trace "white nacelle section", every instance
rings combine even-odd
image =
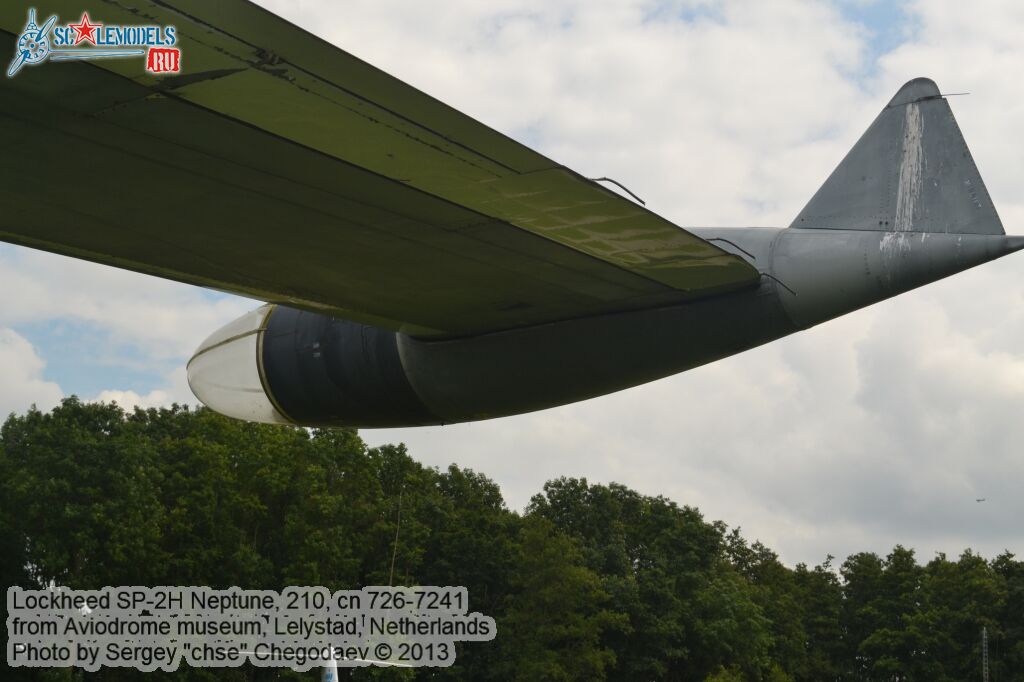
[[[259,341],[264,329],[264,321],[273,306],[265,305],[244,315],[219,329],[202,342],[188,363],[187,370],[188,383],[195,396],[209,408],[223,415],[248,421],[279,424],[290,423],[274,406],[266,395],[259,371]]]

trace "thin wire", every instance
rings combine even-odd
[[[718,241],[723,242],[729,244],[744,254],[748,256],[753,260],[757,260],[755,256],[738,245],[730,240],[724,238],[718,237],[704,239],[706,241],[711,242]]]
[[[611,178],[605,177],[599,178],[587,178],[594,182],[609,182],[614,184],[623,190],[642,205],[646,206],[646,203],[638,196],[621,183]]]
[[[799,295],[796,292],[775,276],[765,272],[760,272],[761,277],[765,277],[770,279],[776,282],[792,294],[794,297]]]
[[[399,493],[397,517],[396,529],[393,547],[389,577],[389,586],[393,586],[393,577],[397,551],[401,521],[402,495],[404,491],[404,484]]]

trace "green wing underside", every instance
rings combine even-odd
[[[427,336],[465,335],[610,312],[664,305],[742,288],[757,282],[758,273],[742,260],[244,0],[122,0],[88,4],[92,20],[109,24],[174,24],[178,30],[183,72],[174,78],[145,74],[141,58],[26,66],[14,79],[4,79],[0,108],[0,141],[6,162],[0,172],[0,239],[265,300],[284,303]],[[0,56],[6,66],[26,18],[23,6],[0,8]],[[41,5],[40,19],[57,12],[62,23],[77,20],[83,8],[79,0]]]

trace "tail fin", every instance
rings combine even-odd
[[[920,77],[907,83],[898,92],[789,227],[902,232],[932,232],[966,234],[1005,234],[1002,225],[948,104],[933,81]]]

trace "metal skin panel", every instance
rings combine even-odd
[[[755,285],[757,275],[744,261],[700,239],[613,192],[578,175],[250,3],[134,0],[91,7],[96,22],[175,24],[181,41],[183,75],[159,77],[144,72],[138,59],[26,66],[14,79],[0,79],[0,145],[9,156],[52,158],[45,182],[13,165],[0,172],[0,196],[7,213],[0,223],[0,239],[428,337],[461,336],[576,317],[669,304]],[[0,11],[0,59],[6,59],[25,21],[25,8],[5,4]],[[57,0],[45,8],[67,22],[81,15],[81,5]]]

